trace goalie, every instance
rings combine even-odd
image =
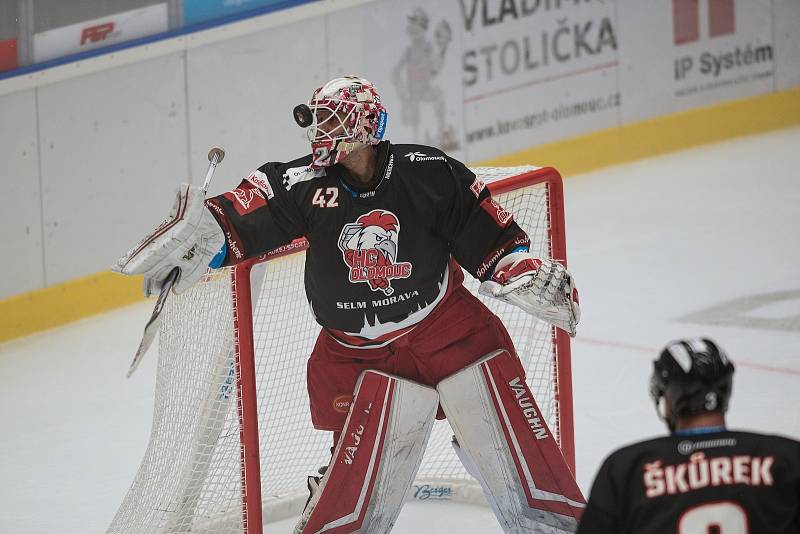
[[[306,257],[305,286],[312,312],[322,328],[308,362],[307,383],[314,428],[334,432],[334,456],[322,479],[309,479],[310,499],[296,532],[316,532],[338,527],[337,532],[389,532],[418,467],[435,417],[447,417],[455,432],[454,447],[468,470],[478,479],[505,532],[573,532],[585,502],[525,382],[524,371],[502,322],[463,286],[462,268],[482,281],[480,292],[511,303],[575,336],[579,315],[578,298],[571,276],[558,262],[529,255],[529,237],[467,167],[433,147],[384,142],[387,113],[373,84],[363,79],[351,76],[334,79],[315,91],[309,103],[294,108],[295,121],[308,130],[312,154],[287,163],[268,162],[249,175],[236,189],[205,201],[195,187],[181,186],[172,218],[120,261],[115,269],[125,274],[145,274],[145,293],[157,293],[173,266],[182,270],[174,289],[179,293],[194,284],[208,267],[231,265],[305,237],[311,245]]]

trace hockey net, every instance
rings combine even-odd
[[[154,415],[150,441],[136,477],[108,531],[112,533],[257,533],[265,523],[300,514],[307,497],[306,477],[330,461],[331,433],[312,429],[305,382],[306,364],[319,330],[309,310],[303,287],[305,241],[298,241],[244,265],[209,272],[202,281],[183,294],[167,299],[160,334]],[[526,369],[528,384],[574,472],[569,336],[509,305],[482,297],[483,302],[504,321]],[[539,257],[550,257],[566,262],[561,177],[551,168],[509,167],[473,169],[531,238],[531,253]],[[437,421],[409,498],[484,502],[478,483],[465,472],[451,446],[451,431],[446,421]],[[466,274],[465,285],[477,295],[478,282]]]

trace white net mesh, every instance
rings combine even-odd
[[[227,269],[211,274],[186,293],[168,300],[163,313],[152,437],[136,479],[108,531],[115,533],[182,533],[186,532],[243,533],[239,420],[235,391],[234,341],[230,273]],[[262,499],[265,523],[299,513],[307,496],[305,479],[330,459],[331,433],[312,430],[305,381],[306,364],[319,330],[308,307],[303,288],[304,253],[299,253],[265,262],[253,270],[253,320],[260,446]],[[503,320],[526,367],[528,382],[553,432],[558,430],[554,333],[551,327],[504,303],[482,297],[485,304]],[[479,494],[476,482],[464,471],[450,445],[451,431],[446,421],[437,421],[412,492],[470,500]],[[548,187],[544,184],[523,186],[495,197],[531,236],[531,251],[536,257],[551,257]],[[533,167],[472,169],[487,183],[529,172]],[[465,285],[476,294],[478,283],[467,274]]]

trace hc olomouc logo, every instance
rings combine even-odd
[[[390,282],[394,279],[410,278],[413,267],[411,263],[398,261],[398,241],[400,226],[398,216],[387,210],[375,209],[357,218],[355,222],[344,224],[337,244],[343,255],[343,259],[349,270],[349,282],[354,283],[368,283],[371,291],[380,291],[390,297],[395,291]]]
[[[403,156],[406,157],[412,162],[419,161],[445,161],[446,158],[443,156],[429,156],[423,153],[419,152],[410,152],[406,154]]]

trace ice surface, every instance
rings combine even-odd
[[[573,348],[577,473],[582,488],[588,492],[594,472],[609,450],[632,441],[664,432],[646,395],[651,358],[671,338],[704,335],[717,339],[738,366],[728,426],[800,436],[800,276],[800,175],[796,161],[800,127],[653,158],[566,179],[566,205],[569,264],[580,289],[583,318]],[[103,533],[132,481],[148,439],[152,406],[156,353],[149,354],[131,380],[124,376],[153,305],[149,301],[0,346],[0,429],[0,533]],[[501,532],[488,508],[451,503],[413,502],[403,510],[393,533],[459,532],[488,534]],[[292,520],[273,525],[267,532],[290,532]]]

